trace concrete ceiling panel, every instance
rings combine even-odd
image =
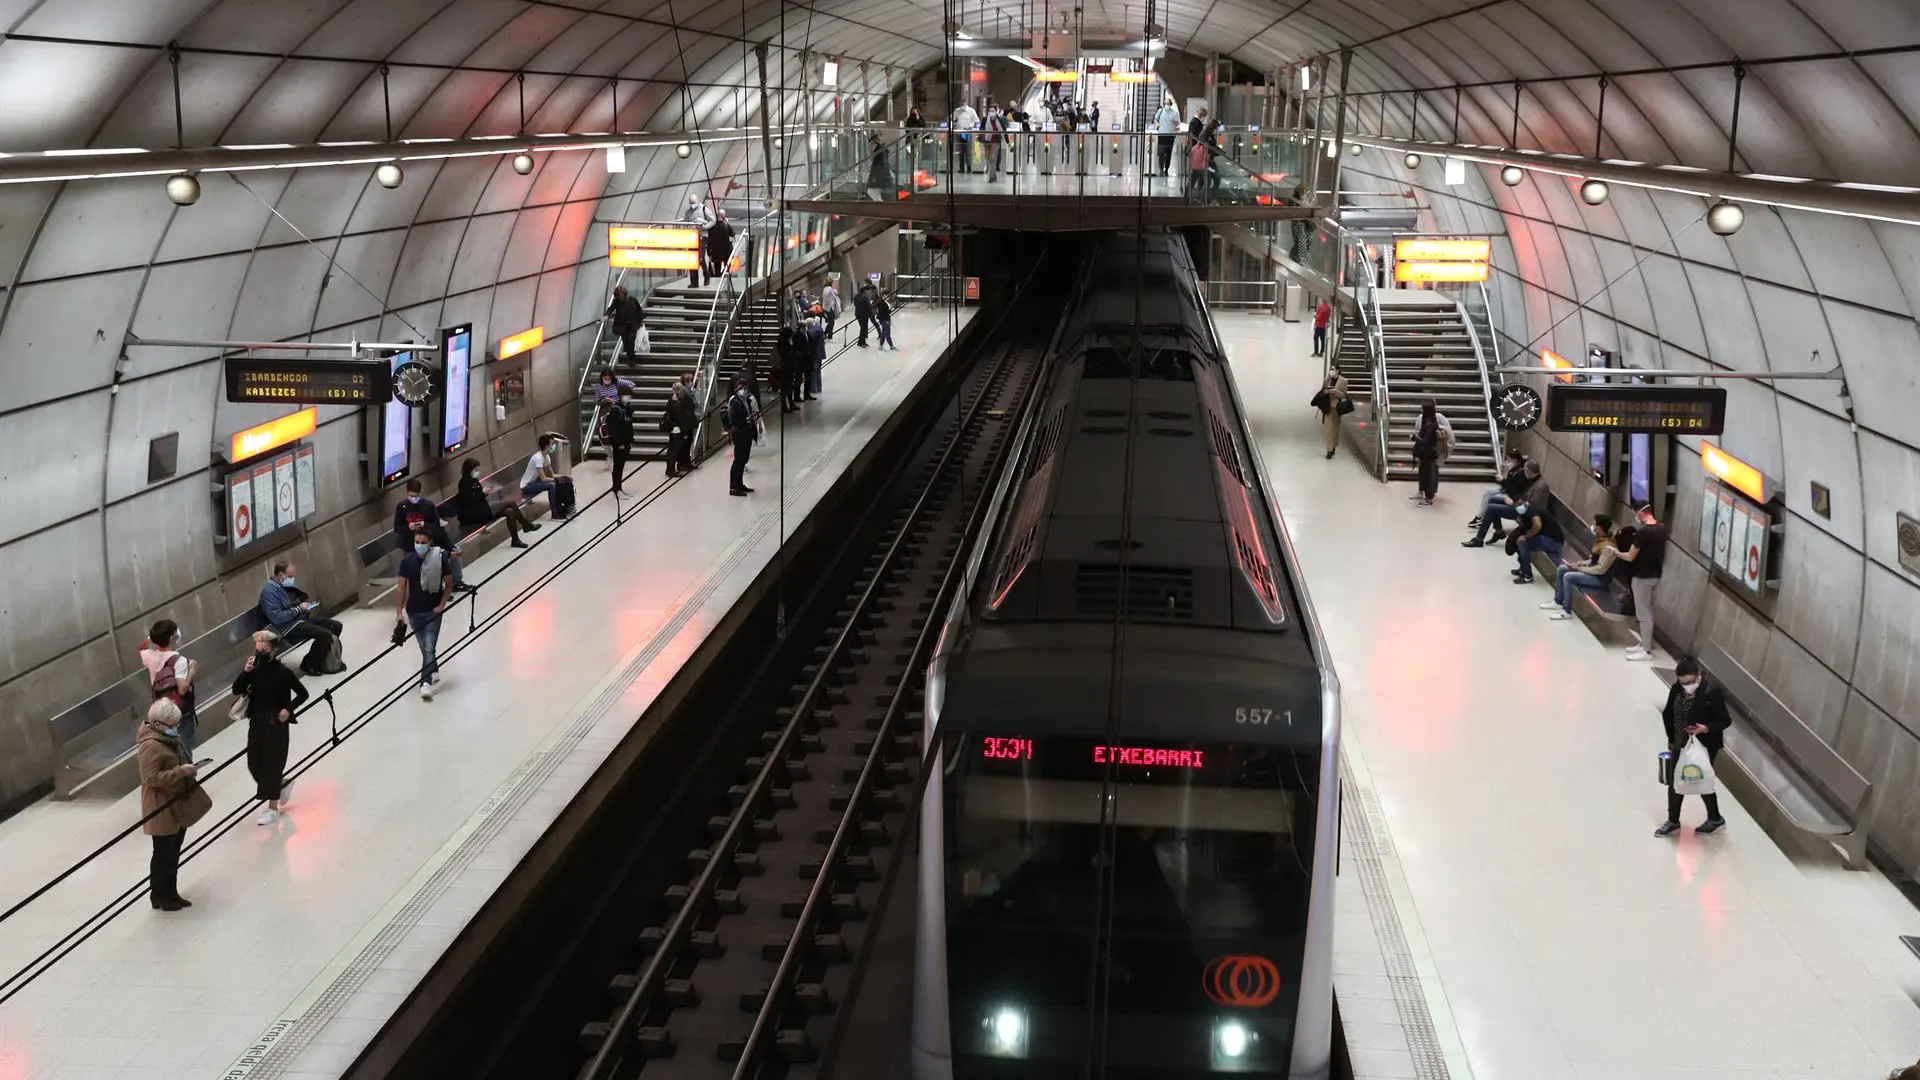
[[[0,556],[12,567],[34,567],[34,572],[0,574],[0,672],[28,672],[85,641],[105,633],[110,623],[108,615],[102,525],[97,515],[88,515],[23,537],[0,548]]]
[[[323,242],[342,233],[359,200],[384,191],[372,183],[372,165],[344,165],[332,167],[295,170],[285,193],[274,205],[278,213],[268,223],[260,241],[264,246],[300,242],[309,239]]]
[[[95,131],[125,94],[153,62],[155,54],[148,50],[106,49],[74,44],[10,40],[0,42],[0,99],[8,103],[0,113],[0,152],[27,153],[56,148],[79,148],[91,145]]]
[[[166,43],[206,5],[204,0],[88,0],[80,5],[53,3],[42,4],[11,29],[12,33],[37,36],[82,39],[106,37],[116,41],[156,45]]]
[[[459,252],[454,262],[448,289],[450,295],[458,295],[474,290],[485,289],[493,283],[500,267],[501,258],[515,223],[515,215],[510,213],[475,216],[467,224]]]
[[[507,16],[497,31],[476,48],[468,63],[472,65],[516,69],[526,66],[548,45],[582,20],[582,11],[572,6],[529,6],[514,0],[469,0],[477,21],[490,22],[494,11]]]
[[[435,89],[408,118],[400,134],[402,138],[433,138],[473,132],[477,120],[490,101],[494,101],[502,89],[513,85],[513,75],[497,72],[453,72],[447,74]]]
[[[571,78],[559,81],[539,102],[536,109],[532,89],[533,79],[529,78],[528,124],[530,133],[561,132],[576,130],[575,120],[581,116],[589,103],[606,88],[606,83],[597,79]]]
[[[457,6],[463,0],[413,0],[409,3],[390,0],[355,0],[342,7],[301,45],[301,52],[313,55],[333,55],[371,57],[384,56],[426,24],[444,7]]]
[[[458,220],[417,225],[410,232],[393,275],[387,306],[397,308],[418,304],[444,295],[454,257],[458,250],[465,223]]]
[[[364,320],[379,315],[386,306],[401,249],[409,240],[409,229],[397,228],[382,232],[349,236],[342,239],[335,252],[336,265],[326,279],[313,325],[328,327]],[[431,284],[436,296],[444,282],[443,277]]]
[[[1572,300],[1582,299],[1572,280],[1561,243],[1563,234],[1552,225],[1540,221],[1515,221],[1514,226],[1528,231],[1537,260],[1538,276],[1531,278],[1556,295]]]
[[[13,499],[6,515],[0,515],[0,544],[6,544],[60,522],[86,514],[98,506],[101,495],[106,452],[100,441],[106,436],[110,395],[98,390],[12,412],[6,418],[11,459],[0,465],[0,490],[18,493],[31,492],[31,497]],[[31,562],[13,563],[9,565],[34,566]]]
[[[223,524],[224,506],[211,497],[206,483],[185,480],[163,485],[107,507],[105,515],[107,586],[115,622],[133,621],[217,576],[218,566],[213,539],[216,527]]]
[[[380,340],[385,341],[437,344],[439,328],[449,322],[442,317],[443,302],[437,297],[430,301],[388,313],[379,320],[377,332]]]
[[[1655,251],[1666,253],[1672,251],[1672,235],[1648,191],[1613,184],[1609,201],[1600,207],[1588,207],[1577,201],[1578,180],[1567,180],[1561,183],[1567,206],[1574,208],[1575,217],[1560,221],[1564,225],[1580,227],[1584,224],[1601,222],[1608,216],[1616,217],[1618,224],[1614,228],[1594,230],[1610,236],[1622,236],[1644,253]]]
[[[161,243],[157,260],[176,261],[250,250],[257,242],[271,216],[270,206],[277,203],[293,178],[293,171],[254,171],[244,174],[201,174],[202,196],[195,206],[174,211]],[[150,177],[149,183],[160,185],[162,180]]]
[[[497,172],[504,171],[505,177],[497,183],[510,187],[518,186],[523,190],[532,182],[519,177],[508,167],[503,169],[503,159],[490,157],[448,159],[441,167],[431,186],[419,211],[419,219],[429,221],[465,218],[470,214],[498,210],[516,210],[522,200],[517,198],[497,206],[477,205]],[[536,164],[544,155],[535,155]]]
[[[11,284],[29,252],[46,213],[63,189],[57,185],[0,185],[0,283]]]
[[[561,208],[558,204],[530,208],[518,214],[499,272],[499,278],[504,281],[539,273]]]
[[[239,49],[275,53],[292,52],[330,18],[346,5],[347,0],[308,0],[292,5],[283,0],[218,0],[178,36],[184,46],[211,49]]]
[[[132,321],[132,332],[146,339],[225,341],[233,322],[234,308],[250,264],[250,253],[244,251],[231,255],[153,267],[140,288],[138,309]],[[205,354],[184,348],[127,346],[130,379],[195,363],[205,358]]]
[[[330,118],[340,109],[365,82],[369,68],[360,64],[296,60],[286,60],[252,94],[219,141],[226,144],[253,145],[287,142],[302,144],[318,141]]]
[[[441,7],[426,24],[413,33],[392,52],[392,59],[397,62],[441,65],[502,66],[510,69],[519,66],[514,64],[498,65],[486,63],[477,51],[512,22],[517,14],[528,9],[526,5],[502,0],[462,0]]]
[[[1655,322],[1644,282],[1635,265],[1638,254],[1626,245],[1601,238],[1594,238],[1593,246],[1604,281],[1609,282],[1607,286],[1608,306],[1616,318],[1646,331],[1653,330]]]
[[[1572,295],[1604,311],[1611,311],[1606,286],[1607,279],[1595,248],[1595,240],[1588,235],[1562,232],[1559,237],[1559,245],[1564,255],[1571,278]]]
[[[1824,309],[1833,333],[1838,362],[1844,369],[1859,423],[1913,446],[1920,446],[1920,412],[1913,404],[1920,396],[1920,330],[1912,320],[1892,317],[1850,305],[1828,303]]]
[[[205,147],[231,141],[222,137],[257,87],[269,77],[278,63],[277,59],[193,54],[182,56],[179,68],[181,105],[179,116],[187,147]],[[109,147],[171,147],[177,144],[173,75],[164,57],[156,57],[101,127],[92,144]]]
[[[597,243],[604,247],[605,229],[594,227],[593,219],[594,203],[588,200],[563,204],[548,247],[544,269],[551,270],[573,266],[585,257],[584,253],[592,244]],[[598,234],[598,241],[589,240],[590,234]]]
[[[405,179],[401,187],[391,190],[380,187],[377,183],[368,185],[365,194],[353,209],[346,231],[352,233],[405,226],[420,218],[420,208],[433,186],[439,172],[449,159],[404,162]]]
[[[1906,300],[1906,307],[1902,309],[1920,316],[1920,228],[1872,222],[1869,226],[1890,265],[1893,277]]]
[[[547,160],[533,176],[534,182],[527,201],[529,205],[544,205],[557,204],[565,200],[573,187],[575,179],[586,165],[586,159],[591,155],[601,155],[600,150],[546,154]]]
[[[1857,435],[1862,476],[1872,477],[1872,482],[1864,485],[1862,492],[1865,539],[1864,549],[1873,560],[1887,567],[1899,567],[1896,512],[1920,518],[1920,451],[1864,429]]]
[[[1709,355],[1710,349],[1704,335],[1701,315],[1689,287],[1687,276],[1680,262],[1666,255],[1652,255],[1640,265],[1655,311],[1655,330],[1667,341],[1698,355]]]
[[[1673,239],[1668,249],[1686,259],[1729,270],[1735,269],[1737,265],[1725,240],[1712,233],[1704,222],[1709,205],[1705,199],[1673,192],[1654,190],[1646,193]]]
[[[106,442],[107,449],[105,499],[110,504],[147,490],[149,441],[169,433],[179,433],[179,477],[194,477],[207,468],[211,451],[215,403],[223,394],[223,366],[219,361],[196,357],[196,363],[153,377],[126,382],[115,397]],[[205,484],[190,484],[203,501],[206,497]],[[148,529],[164,524],[153,520]]]
[[[1899,283],[1895,280],[1887,258],[1868,224],[1862,220],[1835,215],[1785,210],[1780,214],[1806,267],[1822,294],[1889,311],[1910,314]]]
[[[583,17],[559,36],[526,66],[544,70],[568,70],[584,75],[611,76],[622,73],[623,68],[641,49],[643,43],[659,33],[659,28],[598,14]]]
[[[1746,274],[1795,288],[1812,289],[1812,283],[1805,270],[1793,241],[1777,211],[1760,206],[1747,206],[1744,227],[1725,241],[1737,266]]]
[[[236,307],[230,339],[250,341],[299,340],[312,331],[321,285],[328,271],[333,243],[329,241],[319,251],[304,243],[263,249],[254,254]]]
[[[1776,87],[1800,122],[1791,137],[1808,141],[1828,168],[1824,177],[1859,182],[1911,184],[1920,171],[1920,140],[1913,123],[1858,65],[1849,60],[1798,64],[1761,71],[1762,80]],[[1742,139],[1744,144],[1748,120],[1743,100]],[[1914,66],[1911,56],[1907,58],[1909,79]]]
[[[152,258],[174,210],[158,178],[133,178],[66,184],[42,224],[22,276],[27,281],[86,274],[145,264]]]
[[[445,77],[445,72],[429,69],[394,67],[383,80],[377,65],[368,65],[366,76],[328,122],[322,136],[324,141],[386,141],[388,133],[387,121],[390,103],[391,131],[396,139],[406,130],[407,120]],[[412,137],[451,137],[460,133],[441,131]]]
[[[1920,591],[1912,587],[1912,580],[1893,568],[1898,562],[1868,566],[1865,575],[1860,654],[1854,674],[1854,688],[1912,726],[1920,716],[1920,665],[1913,664],[1913,657],[1920,654]],[[1886,785],[1888,798],[1877,807],[1878,814],[1913,805],[1916,784],[1909,754],[1907,762],[1894,764],[1903,773],[1897,782]],[[1883,756],[1861,760],[1878,763],[1887,759]]]
[[[1829,370],[1836,364],[1836,349],[1828,332],[1822,304],[1816,297],[1751,279],[1745,284],[1765,347],[1767,369],[1784,372],[1813,372]],[[1786,380],[1775,388],[1784,395],[1798,397],[1809,405],[1841,415],[1837,384]],[[1722,312],[1703,303],[1703,310],[1712,311],[1717,321]]]
[[[0,409],[15,409],[108,385],[134,306],[143,272],[137,269],[81,279],[74,278],[20,287],[10,296],[4,325],[0,325]]]
[[[487,340],[488,352],[492,353],[499,339],[538,325],[534,317],[535,300],[539,282],[531,277],[501,282],[492,291],[492,310],[487,322],[491,327]],[[550,335],[557,333],[565,327],[556,325],[547,327]]]
[[[1864,550],[1860,459],[1846,419],[1810,407],[1784,396],[1778,400],[1779,421],[1783,443],[1786,474],[1782,476],[1784,501],[1791,512],[1857,550]],[[1815,515],[1811,503],[1811,485],[1815,481],[1831,490],[1830,517]]]

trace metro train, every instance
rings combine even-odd
[[[1184,1078],[1233,1074],[1324,1080],[1331,1068],[1331,967],[1338,802],[1339,691],[1283,525],[1276,514],[1183,239],[1149,230],[1102,238],[1083,275],[989,511],[990,538],[977,546],[927,672],[925,737],[932,763],[921,809],[912,1045],[915,1080],[1064,1077]]]

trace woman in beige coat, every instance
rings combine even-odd
[[[192,905],[178,894],[177,871],[186,829],[201,819],[211,808],[211,799],[196,781],[197,766],[185,760],[178,729],[181,713],[178,706],[165,697],[153,703],[137,734],[137,757],[140,776],[143,831],[151,837],[150,896],[153,908],[173,912]]]
[[[1347,379],[1337,371],[1330,371],[1321,390],[1313,399],[1312,404],[1321,412],[1326,459],[1333,458],[1339,446],[1342,414],[1339,405],[1349,399]]]

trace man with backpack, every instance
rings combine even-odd
[[[192,762],[197,724],[194,682],[198,672],[198,662],[186,657],[178,651],[183,639],[178,625],[173,620],[163,619],[153,624],[138,654],[149,675],[151,701],[169,700],[180,709],[180,719],[177,726],[183,760]]]

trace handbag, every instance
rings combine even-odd
[[[194,825],[208,814],[214,806],[210,796],[196,779],[188,781],[187,789],[180,798],[179,803],[173,808],[174,814],[183,829]]]
[[[228,712],[228,717],[231,722],[240,723],[248,721],[250,701],[249,695],[243,694],[234,694],[231,700]]]
[[[1342,397],[1337,404],[1336,411],[1339,415],[1347,415],[1353,413],[1355,409],[1354,403],[1350,397]]]
[[[1710,756],[1705,747],[1695,738],[1690,736],[1676,759],[1672,788],[1675,793],[1682,795],[1706,795],[1716,793],[1716,779]]]

